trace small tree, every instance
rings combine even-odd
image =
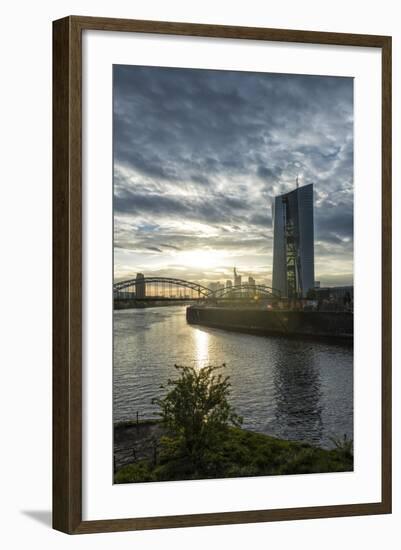
[[[164,398],[155,399],[152,401],[160,406],[160,415],[164,424],[170,429],[178,440],[177,442],[182,456],[188,463],[193,473],[198,473],[204,468],[208,453],[214,451],[223,441],[229,425],[240,426],[243,419],[236,414],[228,401],[231,386],[228,376],[224,377],[221,373],[215,373],[225,365],[217,366],[208,366],[198,370],[193,367],[175,365],[181,376],[175,380],[169,379],[166,386],[171,388]]]

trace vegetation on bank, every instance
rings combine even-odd
[[[199,370],[191,367],[175,366],[180,373],[179,379],[167,381],[168,391],[164,398],[153,400],[160,408],[160,421],[164,429],[154,447],[151,455],[124,466],[115,473],[114,480],[119,483],[238,477],[352,471],[353,467],[352,440],[333,440],[335,448],[330,450],[322,449],[308,444],[288,441],[241,429],[242,418],[237,415],[229,403],[230,386],[229,377],[225,377],[217,370],[223,367],[209,366]]]
[[[156,464],[151,459],[139,461],[121,468],[115,475],[115,483],[120,483],[217,478],[316,473],[353,471],[353,458],[351,450],[341,446],[330,450],[322,449],[306,444],[277,439],[263,434],[248,431],[237,428],[229,428],[227,436],[218,450],[209,451],[207,459],[199,470],[194,470],[190,462],[183,456],[176,453],[176,446],[173,442],[171,447],[164,447],[171,442],[169,437],[163,444],[163,449]]]

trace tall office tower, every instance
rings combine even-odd
[[[313,207],[313,184],[309,184],[282,195],[275,197],[273,205],[274,241],[273,262],[273,287],[281,292],[282,296],[290,298],[305,297],[309,289],[314,289],[314,230]]]
[[[256,288],[255,287],[256,283],[255,279],[251,276],[249,276],[248,279],[248,284],[249,288],[248,291],[250,296],[255,296],[256,292]]]
[[[220,287],[220,282],[210,282],[208,286],[209,288],[212,292],[216,292]]]
[[[137,273],[136,278],[136,298],[145,298],[146,296],[146,284],[144,281],[144,275],[141,273]]]
[[[242,279],[241,275],[238,275],[235,266],[234,269],[234,286],[239,286],[241,285],[241,281]]]
[[[232,286],[232,281],[230,280],[226,280],[226,288],[231,288]]]

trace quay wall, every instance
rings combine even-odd
[[[352,341],[353,335],[353,313],[347,312],[333,312],[270,310],[204,306],[194,305],[187,308],[186,313],[186,319],[189,324],[200,325],[234,331],[265,335],[274,335],[308,337],[338,338]]]

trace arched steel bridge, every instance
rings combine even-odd
[[[214,291],[208,297],[219,298],[244,297],[248,297],[263,296],[280,299],[282,293],[278,290],[268,286],[264,285],[257,285],[259,284],[252,285],[244,283],[244,284],[228,287],[221,288]]]
[[[197,292],[199,296],[201,295],[206,297],[211,291],[206,287],[197,283],[175,278],[161,277],[146,277],[142,279],[131,279],[114,283],[114,292],[120,292],[128,288],[148,286],[155,286],[164,294],[167,290],[167,294],[174,287],[186,288],[192,291]]]
[[[279,299],[281,295],[280,291],[265,285],[253,285],[245,284],[213,290],[198,283],[176,278],[162,277],[144,277],[125,280],[114,283],[113,287],[114,293],[114,298],[118,300],[130,299],[135,300],[199,300],[236,299],[254,297],[265,297]]]

